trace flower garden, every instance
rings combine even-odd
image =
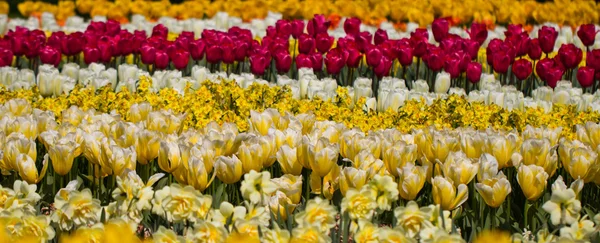
[[[1,2],[0,12],[0,242],[213,242],[429,242],[600,242],[600,91],[600,5],[592,1],[332,1],[186,1],[182,2],[125,0]]]

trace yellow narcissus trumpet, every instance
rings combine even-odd
[[[276,154],[277,161],[278,161],[281,167],[282,172],[285,174],[300,175],[302,171],[302,166],[297,160],[297,148],[293,148],[286,144],[279,148]]]
[[[60,141],[50,147],[48,151],[48,154],[52,162],[53,170],[58,174],[62,176],[68,174],[71,169],[73,165],[74,159],[81,154],[81,149],[80,145],[72,141],[58,140]]]
[[[160,147],[158,155],[158,163],[160,168],[164,171],[168,173],[172,173],[183,163],[187,163],[189,158],[190,150],[188,146],[183,144],[179,144],[175,141],[171,142],[160,141]]]
[[[553,176],[557,168],[558,164],[558,158],[555,146],[552,146],[550,140],[545,138],[541,139],[532,138],[525,140],[521,146],[521,152],[519,157],[514,160],[521,161],[526,165],[535,164],[544,168],[551,178]]]
[[[267,111],[260,113],[257,112],[251,109],[250,114],[250,120],[249,118],[250,129],[260,135],[267,135],[268,133],[269,128],[271,128],[273,124],[271,113]]]
[[[455,186],[462,184],[468,184],[476,176],[479,169],[479,164],[475,159],[471,159],[467,157],[465,153],[461,151],[451,152],[448,156],[446,160],[441,167],[443,174],[452,181],[453,181]]]
[[[360,189],[364,185],[367,183],[367,172],[363,170],[352,167],[346,167],[340,171],[339,183],[340,191],[344,196],[348,190],[352,188],[356,189]]]
[[[232,157],[222,156],[217,157],[214,168],[217,176],[221,181],[227,184],[232,184],[239,181],[243,173],[241,161],[234,155],[230,156]]]
[[[293,204],[299,204],[301,200],[302,194],[302,189],[303,179],[302,175],[294,176],[290,174],[286,174],[278,178],[274,178],[270,180],[278,186],[277,190],[285,193],[288,198],[290,198]]]
[[[480,132],[470,129],[461,131],[459,138],[460,138],[460,142],[459,140],[461,150],[465,153],[468,158],[479,158],[484,148],[485,142],[485,138]]]
[[[490,154],[495,157],[498,162],[498,169],[500,169],[514,165],[511,161],[514,153],[518,153],[521,143],[521,137],[517,134],[512,132],[505,134],[496,134],[488,135],[485,144],[485,152]]]
[[[423,187],[426,181],[427,166],[415,166],[414,163],[408,163],[403,167],[397,169],[398,173],[398,188],[400,197],[406,200],[411,200],[415,199],[420,191]]]
[[[42,180],[45,175],[48,165],[48,154],[45,155],[43,162],[42,169],[38,174],[38,170],[36,167],[35,162],[29,155],[25,154],[20,154],[17,158],[18,172],[20,177],[24,180],[31,184],[36,184]]]
[[[519,166],[517,176],[517,181],[519,184],[523,193],[528,200],[533,201],[537,200],[543,193],[546,187],[549,175],[548,175],[541,166],[533,165],[523,165]]]
[[[408,144],[403,141],[399,141],[387,149],[383,151],[382,156],[382,160],[385,165],[388,172],[395,177],[399,177],[399,169],[403,168],[407,164],[416,162],[417,156],[417,146],[414,144]]]
[[[452,181],[450,181],[442,176],[437,176],[432,179],[432,194],[434,203],[439,205],[445,210],[453,210],[463,204],[468,198],[468,190],[466,184],[460,184],[457,188],[454,186]]]
[[[510,183],[506,178],[502,172],[494,177],[483,180],[481,183],[476,183],[475,187],[489,207],[497,208],[505,201],[506,197],[511,191],[511,187]]]
[[[309,163],[310,167],[314,173],[320,177],[324,177],[330,172],[333,167],[337,162],[339,151],[337,144],[330,143],[327,138],[320,138],[317,142],[316,146],[312,147],[312,146],[308,149]]]
[[[144,165],[157,158],[159,153],[161,137],[159,133],[149,130],[145,129],[141,129],[141,130],[134,134],[135,138],[135,147],[137,155],[137,160],[140,164]]]

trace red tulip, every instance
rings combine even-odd
[[[507,31],[505,31],[505,36],[508,36],[519,35],[524,32],[521,24],[509,24],[507,27]]]
[[[347,48],[345,50],[347,58],[346,59],[346,65],[351,68],[357,68],[359,65],[363,57],[362,53],[355,48]]]
[[[537,74],[542,80],[546,80],[546,75],[547,71],[554,67],[555,63],[553,59],[551,58],[544,58],[538,62],[535,68]]]
[[[289,38],[292,33],[292,26],[289,20],[278,20],[276,23],[276,30],[278,35],[284,38],[289,39]]]
[[[304,21],[302,20],[293,20],[291,23],[292,32],[292,36],[296,39],[298,39],[300,35],[302,35],[304,31]]]
[[[598,71],[600,70],[600,49],[595,49],[597,50],[594,50],[587,52],[586,61],[586,65]]]
[[[104,35],[104,34],[106,31],[106,24],[105,22],[101,22],[91,21],[87,28],[85,32],[89,32],[93,33],[97,35]]]
[[[21,56],[25,54],[26,48],[25,46],[26,36],[22,35],[12,35],[14,36],[9,36],[11,44],[12,50],[12,51],[15,55],[16,56]]]
[[[388,36],[387,31],[380,29],[379,29],[375,32],[374,39],[374,43],[375,45],[379,45],[383,43],[389,39]]]
[[[374,72],[378,78],[381,78],[385,76],[388,76],[392,66],[392,60],[391,60],[385,56],[383,56],[381,60],[381,62],[376,68],[375,66]]]
[[[557,38],[558,37],[558,33],[553,27],[543,26],[538,32],[538,38],[540,45],[541,48],[544,53],[550,53],[554,50],[554,46]]]
[[[156,57],[154,61],[154,66],[155,64],[156,69],[166,69],[168,66],[170,61],[167,52],[163,50],[156,50],[155,55]]]
[[[366,56],[367,65],[368,65],[371,67],[377,67],[380,63],[383,55],[380,49],[376,47],[372,47],[374,48],[371,48],[367,51]]]
[[[271,37],[275,37],[277,35],[277,31],[275,26],[268,26],[266,30],[266,36]]]
[[[45,64],[50,64],[56,66],[60,64],[61,59],[61,55],[60,51],[53,47],[49,46],[46,46],[40,50],[40,61]]]
[[[179,70],[181,70],[185,69],[188,65],[190,57],[190,53],[188,51],[184,50],[178,50],[174,55],[172,60],[175,68]]]
[[[222,60],[223,52],[220,46],[216,45],[212,45],[207,48],[206,54],[206,58],[209,63],[217,63],[221,61]]]
[[[66,37],[66,41],[62,42],[67,45],[65,47],[64,45],[61,49],[64,54],[70,56],[77,55],[83,51],[83,48],[86,44],[86,40],[84,34],[84,33],[79,32],[75,32],[70,34]]]
[[[492,65],[493,63],[493,57],[494,53],[500,50],[503,44],[502,40],[498,39],[494,39],[490,41],[486,49],[486,60],[489,65]]]
[[[114,20],[107,20],[105,26],[106,26],[106,30],[105,34],[110,36],[114,36],[118,35],[121,30],[121,24],[118,22]]]
[[[119,55],[126,56],[132,53],[133,53],[133,48],[132,42],[133,38],[133,34],[130,33],[126,31],[121,32],[117,37],[117,42],[116,51],[115,55]]]
[[[551,69],[547,71],[545,75],[546,77],[546,82],[550,87],[555,88],[557,84],[558,81],[561,80],[564,73],[564,71],[559,68],[551,68]]]
[[[0,67],[9,66],[13,65],[12,64],[13,58],[13,54],[11,50],[4,48],[0,48]]]
[[[461,59],[456,55],[450,55],[446,60],[444,66],[444,70],[450,74],[451,78],[456,78],[460,75],[461,71],[460,66]]]
[[[136,30],[134,32],[131,45],[132,45],[132,49],[133,53],[138,54],[140,54],[140,49],[142,45],[142,43],[146,40],[147,36],[145,31],[140,31]]]
[[[313,71],[316,72],[321,72],[323,69],[323,57],[321,53],[315,52],[310,55],[310,58],[312,63]]]
[[[353,17],[351,18],[347,18],[344,23],[344,30],[347,35],[355,35],[359,34],[360,30],[361,21],[359,18]]]
[[[520,39],[518,41],[515,45],[516,52],[517,56],[523,56],[527,54],[528,54],[529,49],[531,40],[526,32],[523,32],[521,35]]]
[[[156,56],[156,50],[153,46],[149,45],[143,45],[140,49],[141,59],[142,63],[146,64],[147,65],[154,64],[154,63]]]
[[[470,39],[466,39],[463,43],[464,43],[464,49],[468,54],[470,56],[471,60],[473,60],[477,59],[480,47],[480,44],[476,41]]]
[[[305,54],[300,53],[296,58],[296,65],[298,69],[303,68],[313,68],[311,58]]]
[[[333,75],[337,75],[341,70],[344,67],[346,60],[344,60],[344,55],[340,48],[335,48],[328,52],[325,59],[326,68],[328,73]]]
[[[324,53],[325,53],[330,50],[332,46],[335,39],[333,38],[335,37],[330,36],[326,33],[321,33],[317,35],[316,40],[316,47],[319,52]]]
[[[480,45],[484,43],[487,38],[488,34],[487,26],[485,24],[481,23],[472,23],[469,33],[470,39],[477,41]]]
[[[527,54],[530,58],[534,60],[538,60],[541,58],[542,50],[538,39],[537,38],[535,39],[531,39],[531,40],[528,47]]]
[[[314,52],[316,46],[316,42],[314,38],[307,34],[301,34],[298,40],[298,49],[300,53],[307,54]]]
[[[154,26],[152,31],[152,35],[150,36],[156,36],[161,37],[166,39],[168,35],[168,28],[161,24],[157,24],[159,25]]]
[[[423,58],[424,61],[427,66],[433,71],[439,71],[444,67],[445,59],[445,55],[444,51],[440,48],[435,46],[428,49],[427,53]]]
[[[28,58],[33,58],[39,55],[41,49],[44,44],[44,41],[41,41],[37,38],[33,36],[28,36],[25,40],[24,45],[25,51],[24,55]]]
[[[222,54],[222,61],[227,64],[231,64],[234,63],[235,59],[235,47],[232,45],[234,44],[226,44],[228,45],[223,45],[221,46]]]
[[[106,63],[110,62],[113,55],[115,45],[113,41],[107,36],[103,36],[98,42],[97,48],[98,48],[100,56],[100,61]]]
[[[432,31],[436,42],[440,42],[445,39],[449,32],[450,26],[449,22],[444,18],[438,18],[433,21],[432,26]]]
[[[49,38],[48,39],[46,45],[54,47],[62,50],[62,42],[66,40],[67,35],[64,32],[60,31],[56,31],[58,32],[53,32]]]
[[[528,78],[531,74],[533,70],[531,62],[525,59],[520,59],[516,61],[515,61],[512,67],[512,71],[515,76],[520,80],[524,80]]]
[[[425,55],[427,51],[428,46],[428,42],[426,38],[414,36],[411,36],[410,42],[413,49],[413,55],[417,57],[421,57]]]
[[[578,81],[583,88],[591,87],[594,82],[594,75],[595,71],[593,68],[587,67],[582,67],[578,69],[576,76]]]
[[[466,76],[468,80],[472,83],[478,83],[480,80],[482,71],[482,67],[480,63],[476,62],[470,62],[467,66],[466,72]]]
[[[495,72],[500,73],[506,73],[508,70],[509,65],[511,64],[511,60],[512,60],[509,53],[503,50],[493,53],[493,57],[492,66]]]
[[[237,41],[235,44],[235,60],[239,62],[240,62],[244,61],[248,54],[249,45],[247,42],[243,41]]]
[[[98,62],[100,57],[100,53],[98,49],[96,47],[90,46],[86,46],[83,50],[84,58],[84,62],[87,64]]]
[[[577,30],[577,35],[585,46],[590,46],[594,44],[596,35],[597,32],[594,24],[584,24],[580,26],[578,32]]]
[[[401,43],[394,48],[394,49],[396,53],[396,56],[401,65],[405,67],[411,65],[413,62],[413,58],[412,49],[410,45],[406,43]]]
[[[309,20],[307,27],[307,30],[310,35],[314,37],[321,33],[327,33],[327,29],[329,28],[330,22],[326,20],[325,16],[323,15],[315,14],[313,18],[314,19]]]
[[[578,66],[579,64],[582,60],[582,50],[577,47],[573,44],[563,44],[560,48],[558,52],[558,55],[559,59],[564,66],[568,69],[572,69]]]
[[[256,55],[251,55],[249,59],[250,61],[250,68],[252,73],[256,75],[262,75],[264,74],[266,69],[269,65],[270,60],[269,60],[268,56],[266,56],[255,54]]]
[[[190,53],[193,59],[197,61],[202,59],[204,57],[206,45],[204,41],[201,39],[200,39],[190,42]]]
[[[279,73],[286,73],[290,70],[292,62],[292,58],[289,52],[287,51],[280,50],[274,56],[276,67]]]

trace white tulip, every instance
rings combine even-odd
[[[311,68],[300,68],[299,70],[298,68],[298,73],[300,80],[303,76],[304,77],[307,75],[314,75],[313,69]]]
[[[453,87],[449,89],[449,95],[455,94],[459,96],[465,96],[465,97],[467,96],[465,90],[462,88]]]
[[[0,85],[5,86],[3,87],[8,87],[12,86],[13,83],[18,81],[18,70],[17,68],[9,67],[1,67],[0,70]]]
[[[112,84],[108,78],[104,77],[94,76],[93,78],[89,79],[88,87],[89,85],[95,89],[99,89],[104,87],[108,85],[112,85]]]
[[[391,109],[392,111],[396,111],[402,106],[403,106],[408,96],[409,92],[408,90],[398,90],[400,91],[396,91],[390,92],[387,96],[387,98],[384,107],[386,108],[383,110]]]
[[[92,63],[88,65],[88,69],[97,74],[98,74],[102,71],[106,70],[106,67],[102,64],[96,63]]]
[[[318,80],[315,74],[306,74],[301,76],[300,75],[299,84],[301,98],[306,98],[308,94],[309,83],[313,80]]]
[[[445,72],[446,71],[439,72],[436,76],[434,88],[435,93],[447,93],[450,87],[451,79],[450,74]]]
[[[79,80],[79,76],[80,68],[78,64],[74,63],[67,63],[63,65],[63,66],[61,74],[69,77],[75,80]]]
[[[39,91],[42,96],[46,97],[55,96],[53,97],[59,96],[63,94],[69,93],[74,87],[77,81],[69,77],[59,74],[57,69],[55,69],[50,71],[46,71],[39,73],[37,79],[37,83]]]
[[[298,82],[295,80],[290,78],[286,75],[277,75],[277,85],[280,86],[290,85],[291,86],[292,84]]]
[[[20,82],[24,82],[28,84],[31,86],[35,84],[35,74],[32,70],[28,69],[21,69],[18,74],[18,79]]]
[[[118,68],[118,78],[119,82],[125,82],[131,79],[137,80],[139,77],[139,69],[136,65],[130,64],[120,64]]]
[[[356,102],[362,97],[368,98],[372,97],[373,93],[372,86],[372,80],[368,78],[359,78],[357,79],[356,79],[353,86],[354,90],[354,102]]]
[[[553,98],[553,93],[554,93],[553,89],[547,86],[542,86],[544,87],[535,88],[537,89],[533,90],[532,95],[533,99],[538,100],[551,101]]]
[[[376,98],[369,98],[368,100],[367,98],[365,105],[364,103],[363,109],[365,112],[369,112],[377,110],[376,109],[376,102],[377,104]]]
[[[116,89],[117,81],[118,83],[117,76],[117,71],[113,68],[109,68],[99,73],[99,76],[105,78],[109,80],[111,84],[111,88],[114,90]]]
[[[307,92],[307,96],[309,99],[313,99],[316,95],[319,92],[324,91],[325,84],[323,81],[316,79],[309,81],[309,83]]]
[[[467,98],[467,100],[470,102],[481,102],[485,104],[486,102],[487,95],[489,94],[489,91],[481,91],[475,90],[470,92]],[[488,92],[487,94],[483,92]]]
[[[0,14],[0,35],[4,35],[5,34],[7,30],[8,16],[6,14],[2,14],[1,16]]]
[[[412,87],[412,91],[417,92],[429,92],[429,86],[427,82],[425,80],[419,79],[420,80],[413,81]]]

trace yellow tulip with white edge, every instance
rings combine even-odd
[[[173,142],[169,141],[160,141],[160,147],[158,155],[158,164],[160,168],[164,171],[168,173],[172,173],[183,163],[187,163],[189,156],[189,147],[183,144],[179,144],[173,140]]]
[[[0,169],[5,171],[18,170],[18,156],[21,154],[27,154],[31,159],[35,161],[37,157],[37,153],[36,144],[35,140],[30,139],[26,137],[20,133],[14,133],[9,135],[4,146],[3,151],[4,155],[3,158],[0,158]]]
[[[479,167],[479,163],[474,159],[468,158],[465,153],[461,151],[451,152],[448,156],[446,160],[443,164],[441,168],[444,175],[453,181],[455,186],[462,184],[467,184],[476,177]]]
[[[268,133],[269,128],[273,125],[273,121],[270,113],[268,112],[264,112],[260,113],[253,110],[250,111],[250,116],[249,123],[251,127],[251,130],[255,132],[260,135],[267,135]]]
[[[588,144],[593,147],[597,147],[600,143],[600,124],[589,121],[583,125],[579,124],[575,126],[577,139],[583,142]]]
[[[140,164],[145,165],[157,158],[160,149],[160,145],[161,137],[159,133],[147,129],[143,129],[135,133],[135,147],[137,155],[137,160]]]
[[[546,138],[540,139],[535,138],[531,138],[524,141],[521,146],[520,155],[518,160],[522,163],[526,165],[535,164],[544,168],[551,178],[556,171],[558,164],[558,158],[555,146],[552,146],[550,140]]]
[[[510,183],[501,171],[497,176],[483,180],[482,182],[475,184],[475,187],[486,203],[489,206],[493,208],[498,208],[505,200],[509,193],[511,193],[511,187]]]
[[[73,141],[60,141],[59,143],[55,144],[49,148],[48,153],[53,165],[53,170],[58,174],[62,176],[68,174],[72,167],[75,157],[81,153],[81,147]]]
[[[310,147],[308,156],[312,156],[314,159],[309,159],[310,167],[313,172],[320,177],[324,177],[330,172],[333,167],[337,162],[339,151],[338,146],[329,142],[326,138],[322,138],[317,141],[316,147]]]
[[[405,200],[411,200],[415,199],[423,187],[426,181],[427,170],[427,166],[417,166],[412,163],[408,163],[403,167],[398,169],[398,185],[399,195]]]
[[[222,182],[228,184],[232,184],[238,182],[243,174],[242,164],[240,160],[234,154],[230,157],[226,156],[220,156],[216,159],[214,168],[217,176]]]
[[[256,171],[261,171],[263,167],[263,162],[261,156],[263,155],[264,151],[262,147],[258,142],[257,139],[251,139],[243,142],[239,147],[236,155],[240,160],[242,162],[243,168],[244,173],[248,173],[253,170]]]
[[[312,193],[322,195],[329,200],[333,199],[334,192],[339,188],[339,179],[341,170],[339,165],[335,164],[326,176],[322,178],[315,174],[316,173],[311,173],[310,178],[310,186]]]
[[[485,141],[485,137],[480,132],[472,130],[465,130],[461,132],[459,137],[461,141],[459,141],[461,149],[466,155],[469,158],[479,158],[484,149]]]
[[[406,165],[410,163],[414,163],[416,160],[418,155],[417,152],[417,145],[413,144],[408,144],[403,141],[399,141],[387,149],[382,153],[382,160],[385,165],[388,172],[395,177],[399,177],[398,169],[402,168]]]
[[[35,162],[29,155],[25,154],[20,154],[17,158],[18,170],[19,176],[24,180],[31,184],[36,184],[41,181],[44,177],[48,166],[48,155],[46,154],[42,163],[42,169],[38,172]]]
[[[302,175],[296,176],[290,174],[286,174],[278,178],[274,178],[270,180],[278,186],[277,190],[282,192],[286,194],[291,200],[293,204],[299,204],[301,200],[302,196],[302,189],[303,179]]]
[[[564,167],[573,179],[582,179],[586,183],[591,182],[600,169],[600,165],[597,160],[598,155],[595,151],[588,147],[581,148],[574,148],[570,150],[570,162]]]
[[[453,210],[458,207],[462,205],[468,198],[468,189],[465,184],[461,184],[456,187],[454,186],[453,182],[449,180],[442,176],[437,176],[432,179],[432,194],[434,203],[440,205],[443,210]]]
[[[498,170],[499,164],[495,157],[490,154],[486,153],[485,153],[480,156],[479,161],[479,170],[477,174],[477,181],[480,182],[488,178],[490,178],[497,175],[498,174]]]
[[[544,193],[549,175],[546,173],[542,167],[535,165],[521,165],[517,170],[517,181],[519,184],[523,193],[528,200],[533,201],[537,200]]]
[[[344,167],[340,172],[339,183],[340,191],[344,196],[348,190],[352,188],[356,189],[360,189],[364,185],[367,183],[367,172],[363,170],[352,167]]]
[[[277,161],[279,162],[281,169],[284,174],[300,175],[302,171],[303,165],[298,162],[297,153],[297,148],[293,146],[293,148],[286,144],[279,148],[276,154]]]

